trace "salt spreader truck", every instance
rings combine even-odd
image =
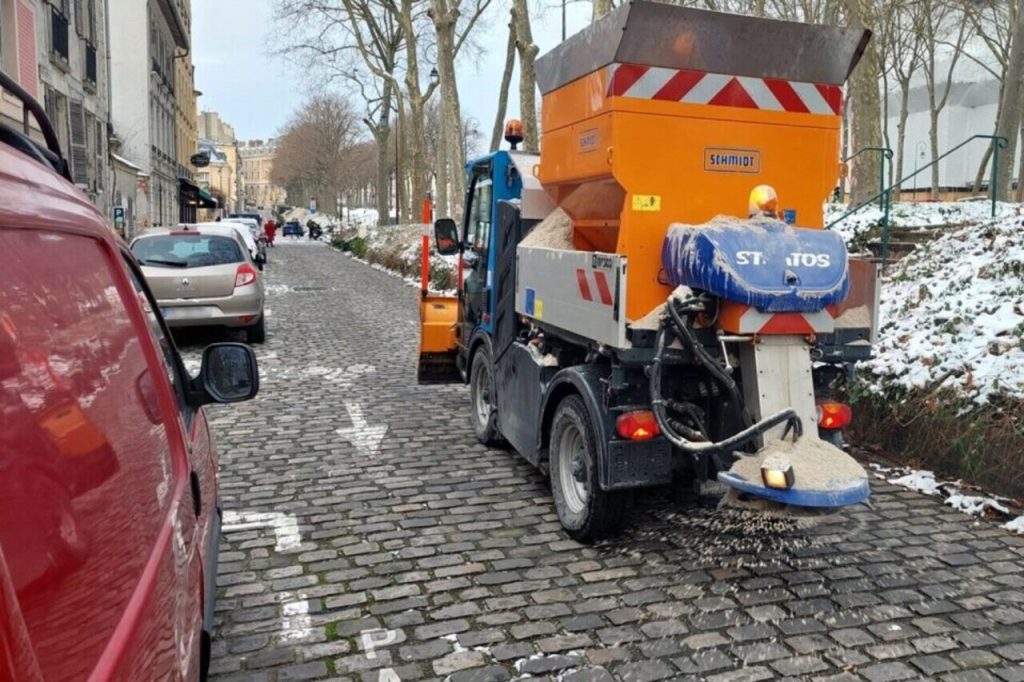
[[[629,491],[656,485],[695,486],[713,478],[728,486],[728,500],[826,509],[862,502],[870,495],[865,471],[841,449],[841,429],[850,421],[850,407],[834,401],[832,390],[854,361],[869,356],[877,307],[877,271],[870,261],[851,259],[840,236],[823,229],[823,203],[838,181],[842,86],[868,43],[868,31],[775,21],[633,0],[568,40],[537,61],[537,80],[543,97],[540,157],[514,150],[520,135],[511,125],[512,151],[495,152],[467,163],[468,189],[462,226],[443,218],[434,225],[436,251],[460,256],[458,293],[453,299],[422,294],[419,380],[462,379],[470,384],[472,425],[481,443],[504,442],[549,473],[559,519],[570,535],[586,541],[613,532],[623,519]]]

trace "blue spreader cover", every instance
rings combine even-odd
[[[764,312],[815,312],[845,299],[849,289],[848,256],[845,244],[838,234],[824,230],[797,228],[769,218],[738,219],[720,216],[705,224],[694,226],[676,224],[670,227],[662,248],[662,265],[669,281],[673,286],[683,285],[705,291],[720,298],[752,306]]]

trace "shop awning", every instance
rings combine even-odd
[[[199,201],[198,206],[204,208],[214,209],[220,206],[218,202],[209,192],[202,188],[198,188]]]
[[[218,208],[218,201],[206,190],[200,187],[190,180],[186,178],[179,177],[179,186],[182,197],[188,199],[190,203],[193,203],[201,208]]]

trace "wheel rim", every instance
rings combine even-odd
[[[479,368],[474,373],[474,392],[475,398],[474,405],[474,409],[478,424],[480,429],[486,428],[491,413],[490,390],[489,369],[483,359],[477,359],[480,363]]]
[[[562,433],[558,444],[559,450],[558,464],[560,485],[566,505],[572,513],[580,513],[585,509],[589,496],[588,490],[586,485],[588,461],[585,444],[582,433],[576,425],[571,424]]]

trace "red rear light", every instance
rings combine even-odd
[[[852,420],[852,410],[848,405],[834,401],[819,401],[817,405],[818,423],[821,428],[828,430],[835,430],[843,428],[849,425]]]
[[[616,428],[618,435],[629,440],[640,441],[648,440],[660,435],[661,431],[653,412],[646,410],[634,411],[624,413],[617,418]]]
[[[236,272],[235,286],[236,288],[250,284],[256,281],[257,277],[257,272],[249,263],[243,263],[238,268]]]

